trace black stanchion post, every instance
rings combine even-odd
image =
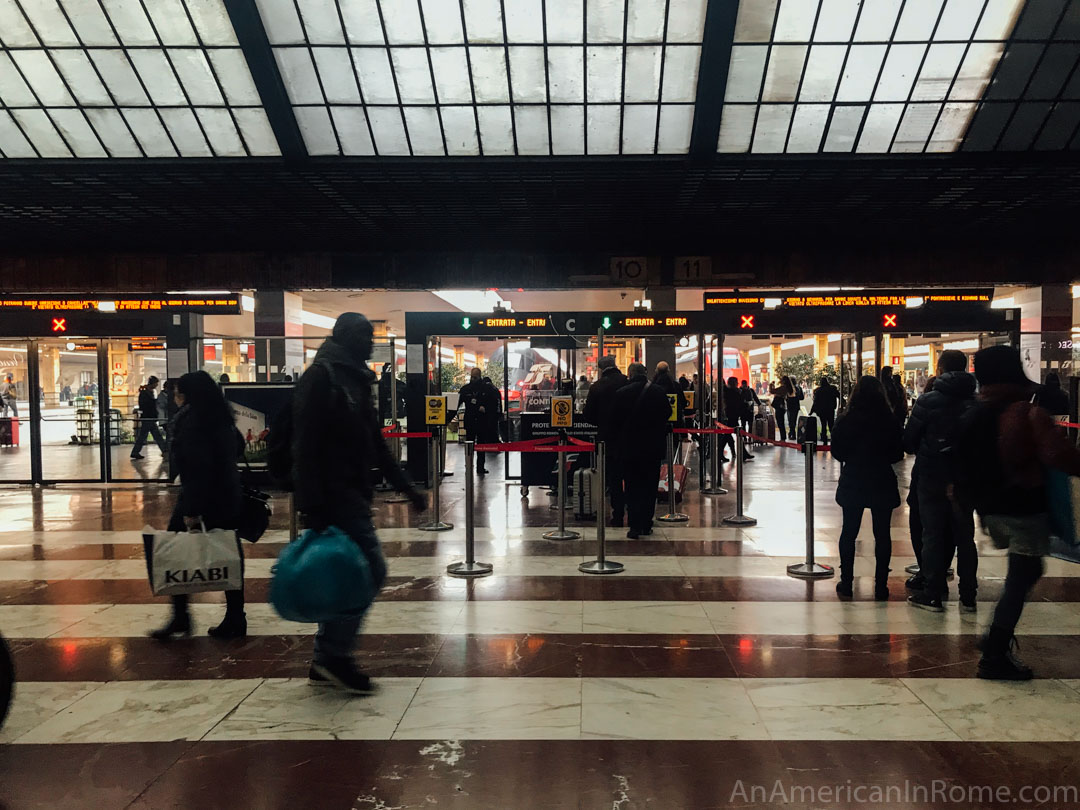
[[[830,566],[815,563],[814,544],[814,482],[813,469],[814,455],[816,451],[816,442],[810,441],[802,444],[806,459],[804,494],[805,499],[806,547],[805,563],[788,565],[787,572],[792,577],[803,579],[815,579],[833,577],[834,569]]]
[[[474,479],[475,475],[474,464],[475,442],[470,440],[465,443],[465,459],[466,463],[465,474],[465,560],[451,564],[447,568],[447,573],[452,576],[465,578],[485,576],[492,573],[494,567],[490,564],[475,561],[474,490]]]
[[[744,454],[744,437],[741,429],[735,428],[736,440],[736,451],[737,457],[735,461],[737,476],[736,501],[736,513],[723,519],[723,524],[739,526],[750,526],[758,524],[756,519],[744,514],[744,475],[745,471]]]
[[[295,501],[295,494],[290,492],[288,496],[290,519],[290,542],[295,541],[298,537],[298,516]]]
[[[621,572],[625,569],[622,563],[606,560],[606,536],[605,532],[606,492],[605,442],[597,442],[596,447],[598,494],[594,498],[597,515],[597,559],[579,564],[579,571],[591,574],[612,574]]]
[[[675,448],[674,433],[669,433],[669,449],[667,469],[667,476],[669,503],[669,512],[666,514],[657,518],[658,521],[675,523],[680,522],[685,522],[689,520],[689,515],[677,511],[676,500],[674,470]]]
[[[432,512],[431,521],[418,527],[421,531],[446,531],[453,528],[453,524],[441,520],[440,482],[442,477],[440,467],[441,444],[439,438],[438,428],[433,428],[431,436],[431,458]]]
[[[566,457],[565,450],[560,449],[557,454],[557,481],[558,491],[556,503],[552,506],[558,511],[558,529],[543,533],[542,538],[550,540],[571,540],[580,538],[580,533],[566,529],[565,520],[566,511],[570,506],[566,501]],[[559,438],[560,446],[565,446],[566,439],[564,431],[560,431]]]
[[[706,438],[711,443],[711,463],[710,484],[708,488],[702,490],[703,494],[708,495],[728,495],[728,490],[721,485],[721,474],[719,434],[713,433]],[[705,445],[705,438],[703,438],[702,447]],[[716,427],[715,422],[712,427]]]

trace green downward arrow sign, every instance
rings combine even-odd
[[[611,326],[611,319],[608,317],[604,317],[602,323],[602,327],[606,330],[610,330]]]
[[[463,328],[467,330],[471,328],[471,321],[469,317],[465,317],[462,321]]]

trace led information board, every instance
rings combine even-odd
[[[905,289],[901,290],[848,290],[811,292],[775,291],[746,293],[732,292],[704,292],[704,309],[709,310],[726,310],[731,309],[752,310],[756,309],[911,308],[929,305],[965,305],[988,308],[993,298],[992,289]]]
[[[193,296],[160,296],[154,297],[112,296],[100,298],[71,298],[63,296],[0,296],[0,311],[43,311],[47,312],[66,311],[95,311],[104,313],[125,312],[153,312],[157,311],[194,312],[205,314],[239,314],[241,310],[241,298],[237,295],[199,297]]]

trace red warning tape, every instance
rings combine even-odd
[[[728,427],[720,427],[718,428],[674,428],[672,432],[676,434],[734,434],[736,429]]]
[[[432,433],[426,432],[384,432],[383,435],[386,438],[431,438]]]
[[[792,449],[802,449],[802,445],[796,442],[780,441],[765,438],[751,434],[743,430],[739,430],[743,437],[752,441]],[[831,450],[831,444],[818,444],[814,449],[819,452],[827,452]]]
[[[558,444],[559,436],[553,436],[545,438],[517,442],[477,444],[474,449],[478,452],[544,452],[549,453],[556,452],[587,452],[595,450],[596,444],[572,437],[567,437],[565,445]]]

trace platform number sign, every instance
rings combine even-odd
[[[681,256],[675,258],[674,272],[676,281],[690,283],[711,279],[712,275],[711,256]]]
[[[552,397],[551,403],[551,427],[571,427],[573,409],[571,397],[561,397]]]
[[[427,396],[425,402],[425,423],[428,425],[436,425],[440,426],[446,424],[447,406],[447,398],[444,394],[440,396]]]
[[[610,274],[613,280],[620,282],[643,282],[647,280],[647,259],[643,257],[612,257],[610,261]]]

